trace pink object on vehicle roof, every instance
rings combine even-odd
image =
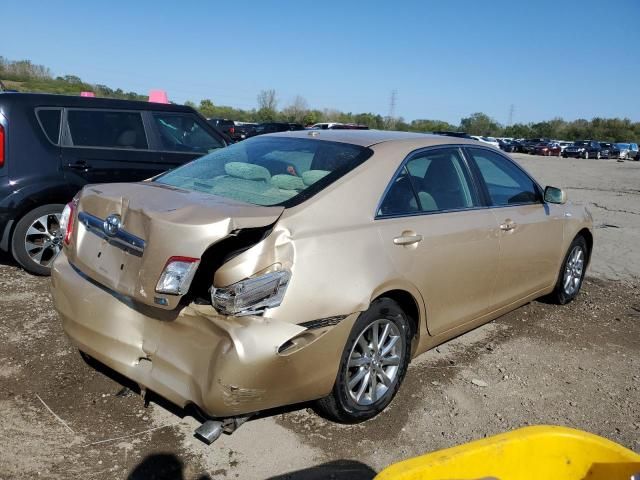
[[[81,97],[94,97],[96,96],[94,92],[86,91],[82,91],[80,94]]]
[[[168,104],[169,102],[166,91],[162,90],[154,89],[149,91],[149,102]]]

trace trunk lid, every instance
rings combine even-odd
[[[70,248],[66,250],[69,261],[86,276],[114,291],[148,305],[155,305],[155,286],[168,259],[173,256],[180,256],[200,258],[208,247],[238,230],[245,228],[264,227],[275,223],[285,208],[277,206],[269,207],[256,206],[209,194],[184,190],[154,182],[106,184],[88,186],[83,190],[78,206],[78,217]],[[118,228],[110,230],[102,226],[105,220],[117,218]],[[170,302],[163,308],[175,308],[180,297],[163,295]]]

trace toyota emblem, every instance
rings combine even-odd
[[[106,235],[110,237],[115,236],[118,232],[121,226],[121,220],[120,216],[116,214],[112,214],[112,215],[107,216],[103,223],[103,230]]]

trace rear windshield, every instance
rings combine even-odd
[[[208,193],[262,206],[280,205],[288,207],[298,204],[320,191],[365,161],[373,153],[369,148],[343,143],[284,137],[255,137],[222,149],[218,150],[158,177],[155,181],[184,189]]]

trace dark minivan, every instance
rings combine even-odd
[[[32,273],[47,275],[52,261],[60,249],[59,220],[64,206],[86,183],[124,182],[141,181],[185,163],[227,144],[221,135],[192,108],[185,106],[122,100],[27,93],[0,93],[0,249],[11,254],[19,264]]]

